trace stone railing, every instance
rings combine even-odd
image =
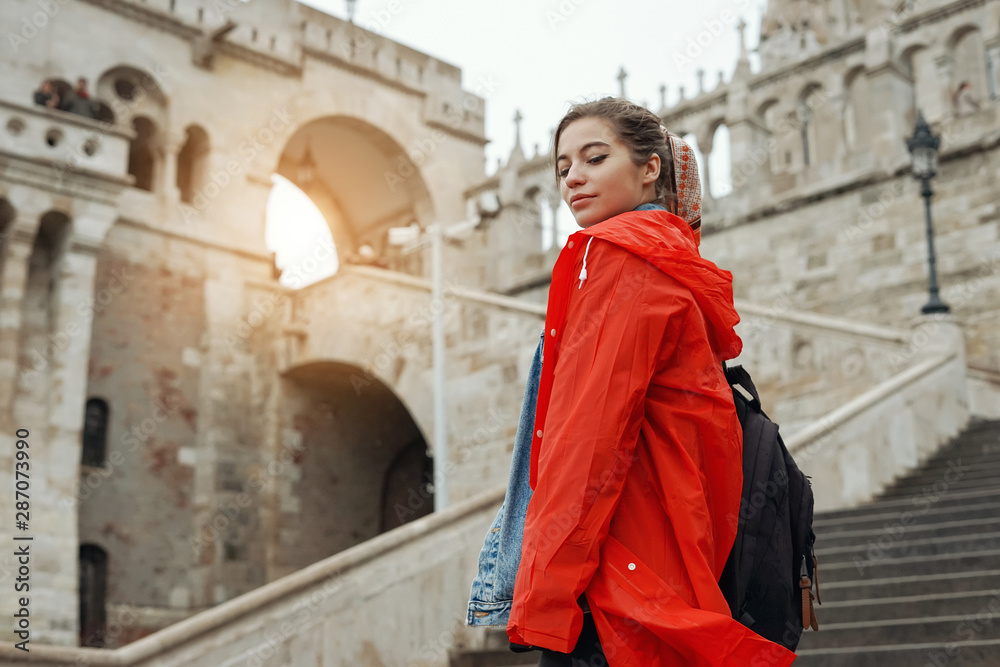
[[[961,431],[968,422],[970,414],[967,393],[967,372],[962,334],[958,326],[938,322],[934,332],[922,346],[918,346],[906,368],[841,406],[786,439],[786,444],[802,470],[811,477],[818,511],[848,507],[868,501],[901,475],[916,467]]]
[[[130,141],[134,135],[131,130],[111,125],[70,113],[38,106],[26,106],[0,100],[0,153],[42,166],[52,166],[68,174],[80,172],[128,183],[127,167]]]
[[[760,392],[764,409],[781,427],[784,434],[794,433],[867,390],[890,378],[908,364],[906,348],[914,333],[907,330],[868,324],[830,316],[798,311],[785,306],[763,307],[737,299],[736,306],[742,318],[737,330],[744,341],[744,352],[729,365],[742,364],[751,374]]]
[[[986,419],[1000,419],[1000,370],[970,366],[968,370],[968,380],[970,411],[975,416]]]
[[[449,508],[414,521],[116,650],[55,647],[31,644],[28,654],[7,643],[0,643],[0,664],[16,667],[108,666],[209,667],[336,664],[448,667],[450,651],[472,634],[464,627],[467,604],[479,550],[502,498],[502,489],[485,492]]]

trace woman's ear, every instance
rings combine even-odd
[[[654,183],[659,179],[661,164],[659,154],[653,153],[648,160],[645,166],[643,177],[643,185]]]

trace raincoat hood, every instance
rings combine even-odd
[[[664,210],[636,210],[623,213],[585,229],[580,233],[613,243],[646,260],[690,289],[708,322],[712,347],[722,360],[736,358],[742,350],[742,342],[734,329],[740,319],[733,305],[732,274],[700,256],[694,233],[686,220]]]

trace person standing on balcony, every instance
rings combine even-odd
[[[51,80],[45,79],[42,83],[40,89],[34,92],[34,104],[57,109],[59,108],[59,97],[54,88]]]

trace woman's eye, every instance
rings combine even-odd
[[[561,178],[565,178],[568,174],[569,169],[563,169],[558,172],[558,176]]]
[[[599,163],[604,160],[607,156],[606,153],[605,155],[596,156],[587,161],[589,162],[587,163],[595,164]]]

